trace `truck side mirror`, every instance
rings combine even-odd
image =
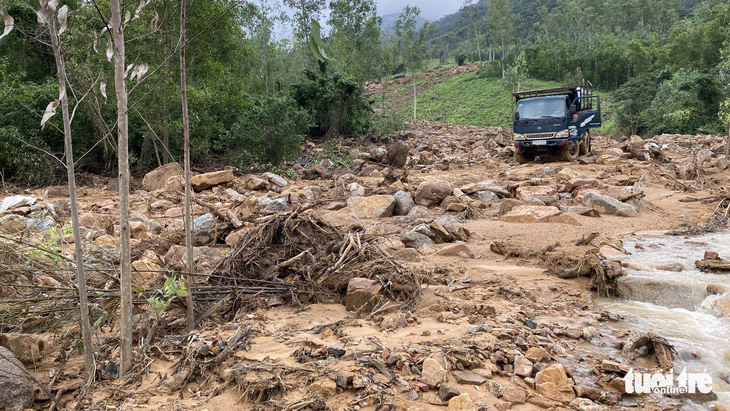
[[[515,112],[514,117],[515,121],[516,121],[520,120],[520,116],[519,112]]]

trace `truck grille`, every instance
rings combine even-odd
[[[555,135],[554,131],[553,133],[537,133],[525,134],[526,139],[538,139],[553,138]]]

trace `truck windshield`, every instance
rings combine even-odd
[[[564,98],[540,98],[542,99],[518,101],[517,110],[520,120],[547,118],[564,118],[566,114],[566,104]]]

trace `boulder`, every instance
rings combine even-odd
[[[352,197],[347,200],[347,205],[358,218],[368,219],[388,217],[393,215],[396,203],[394,196],[386,195],[375,195],[377,196],[361,197]]]
[[[572,217],[560,211],[557,207],[547,206],[531,206],[526,205],[515,207],[502,218],[502,221],[516,223],[559,223],[580,226],[581,224]]]
[[[146,250],[140,259],[132,262],[132,283],[137,286],[144,288],[156,288],[164,283],[163,276],[165,269],[162,261],[153,250]]]
[[[270,183],[280,187],[285,187],[289,184],[288,183],[284,178],[276,174],[270,172],[266,172],[262,174],[261,175],[261,176],[269,181]]]
[[[544,349],[537,347],[531,347],[525,354],[525,358],[526,358],[534,363],[541,362],[548,358],[548,353]]]
[[[517,188],[517,197],[526,203],[531,204],[535,204],[556,205],[559,199],[557,191],[552,186],[525,186]]]
[[[144,239],[149,238],[146,225],[140,221],[131,221],[130,224],[131,238],[136,239]]]
[[[548,399],[560,402],[564,404],[569,404],[576,397],[573,388],[573,383],[568,377],[562,364],[554,364],[538,372],[535,377],[535,386],[538,393]]]
[[[204,215],[193,220],[192,228],[193,232],[193,241],[195,246],[200,246],[215,243],[219,234],[223,232],[227,228],[227,224],[221,224],[219,225],[215,217],[209,213],[204,214]]]
[[[443,224],[440,221],[436,220],[429,225],[430,230],[437,235],[438,235],[443,242],[449,242],[454,238],[451,234]]]
[[[721,297],[716,300],[715,301],[715,305],[720,312],[724,318],[730,319],[730,295],[724,295],[726,296]]]
[[[432,358],[427,358],[423,363],[422,367],[422,371],[420,380],[424,383],[428,385],[429,388],[435,388],[442,383],[446,375],[446,371],[442,365],[439,362]]]
[[[405,233],[401,240],[407,248],[418,248],[424,245],[435,245],[435,243],[432,239],[425,235],[414,231]]]
[[[362,278],[352,278],[348,284],[345,302],[346,308],[348,312],[370,313],[379,299],[379,294],[382,289],[382,285],[379,281]]]
[[[436,254],[442,256],[446,256],[461,257],[473,259],[474,255],[470,248],[466,244],[462,243],[458,243],[456,244],[448,245],[445,247],[440,249]]]
[[[13,214],[8,214],[6,215],[0,216],[0,233],[11,234],[16,234],[24,231],[27,227],[28,218],[22,216]]]
[[[477,191],[490,191],[496,194],[501,198],[507,198],[511,197],[510,192],[501,187],[497,181],[492,180],[488,180],[477,183]]]
[[[159,167],[148,173],[144,177],[142,181],[142,185],[145,190],[150,192],[165,188],[167,181],[172,177],[177,176],[182,177],[183,173],[181,166],[178,163],[174,162]]]
[[[34,392],[31,380],[26,377],[27,371],[10,350],[4,347],[0,346],[0,380],[0,410],[15,411],[22,411],[32,407],[34,400]]]
[[[451,185],[447,181],[441,180],[437,180],[438,181],[422,182],[418,187],[415,198],[415,204],[426,207],[433,207],[440,204],[440,203],[453,192]]]
[[[612,197],[594,192],[588,192],[583,195],[582,203],[587,207],[595,209],[602,214],[608,214],[628,217],[632,217],[638,215],[638,210],[632,205],[623,203]]]
[[[598,180],[592,179],[571,179],[566,182],[563,187],[563,192],[571,193],[576,189],[586,187],[590,187],[594,188],[599,186]]]
[[[425,207],[421,206],[415,206],[407,215],[408,217],[417,218],[426,218],[430,216],[431,216],[431,214],[429,210]]]
[[[492,203],[499,202],[500,198],[495,192],[491,191],[478,191],[473,194],[472,193],[472,197],[478,200],[488,203]]]
[[[437,234],[428,226],[424,224],[421,224],[414,228],[413,231],[419,234],[425,235],[432,240],[436,244],[444,243],[443,242],[442,238]]]
[[[223,184],[233,181],[234,177],[232,170],[220,170],[222,171],[211,172],[197,175],[192,177],[191,181],[191,185],[194,190],[199,191]]]
[[[257,191],[266,191],[269,189],[270,185],[268,181],[262,178],[255,176],[248,176],[245,180],[246,187],[250,190]]]
[[[502,399],[509,402],[521,404],[526,403],[528,397],[527,392],[524,388],[517,386],[511,386],[513,387],[508,387],[503,390],[502,395]]]
[[[271,199],[264,197],[258,200],[258,203],[263,206],[265,211],[274,212],[279,212],[284,210],[289,206],[288,201],[284,198]]]
[[[456,397],[462,393],[456,388],[446,384],[442,384],[439,388],[439,397],[443,403],[447,403],[450,399]]]
[[[412,197],[407,192],[403,191],[397,191],[394,196],[396,203],[394,211],[395,211],[395,215],[405,216],[415,207],[415,203]]]
[[[184,191],[184,186],[185,184],[183,176],[179,175],[180,176],[173,176],[167,179],[167,180],[164,184],[163,190],[167,191]]]
[[[350,208],[346,207],[324,214],[323,217],[327,222],[336,227],[342,229],[349,231],[350,230],[359,230],[364,227],[363,222],[354,214]]]
[[[42,358],[45,346],[45,341],[38,336],[31,334],[13,334],[0,334],[0,346],[7,348],[22,364],[29,365],[37,364]]]

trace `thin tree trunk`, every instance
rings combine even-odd
[[[415,71],[412,71],[413,81],[414,86],[413,93],[413,98],[414,98],[413,102],[414,122],[417,118],[416,103],[417,103],[416,96],[417,91],[416,90],[416,78]]]
[[[118,154],[119,202],[120,218],[120,281],[121,303],[121,331],[119,377],[123,377],[132,365],[132,294],[131,271],[130,234],[130,206],[129,201],[130,179],[128,143],[128,98],[124,76],[125,68],[125,47],[120,4],[119,0],[110,0],[111,16],[110,20],[114,50],[115,89],[117,104]]]
[[[185,285],[188,292],[186,299],[187,310],[186,315],[186,328],[188,332],[193,330],[195,326],[192,281],[192,274],[194,269],[192,227],[191,196],[190,138],[187,93],[186,60],[186,48],[185,44],[186,26],[186,0],[181,0],[180,35],[180,43],[182,46],[180,52],[180,67],[182,111],[184,146],[185,190],[184,206],[185,210],[185,242],[187,258],[187,273],[185,277]]]
[[[93,353],[94,353],[90,330],[87,289],[84,265],[82,241],[79,223],[76,186],[75,181],[74,161],[68,100],[66,91],[66,75],[64,59],[56,26],[55,19],[51,18],[49,22],[51,41],[57,67],[64,131],[64,145],[70,198],[71,216],[73,230],[76,262],[76,274],[79,293],[80,316],[85,364],[84,373],[88,379],[88,374],[93,374],[95,369]]]

